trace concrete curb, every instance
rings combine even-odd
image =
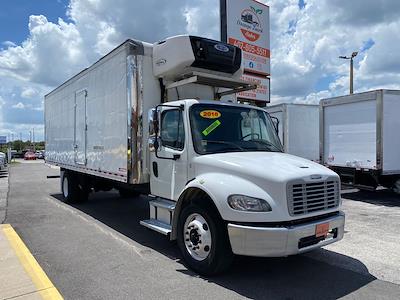
[[[37,299],[62,300],[63,298],[57,289],[50,280],[12,226],[8,224],[0,224],[0,248],[4,254],[0,261],[1,272],[0,277],[0,299],[6,299],[22,298]]]

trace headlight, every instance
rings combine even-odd
[[[228,197],[228,203],[230,207],[236,210],[245,211],[259,212],[263,212],[272,211],[271,207],[266,200],[251,197],[242,195],[232,195]]]

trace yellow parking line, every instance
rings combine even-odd
[[[58,299],[64,299],[52,283],[38,263],[15,231],[10,224],[2,224],[1,227],[6,237],[11,245],[17,256],[20,262],[23,266],[25,270],[31,278],[37,289],[39,293],[43,299],[49,299],[53,300]]]

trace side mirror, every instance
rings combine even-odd
[[[149,131],[149,148],[151,152],[156,151],[158,150],[160,145],[158,140],[159,128],[158,111],[155,107],[149,111],[148,115]]]
[[[157,136],[154,141],[154,144],[153,145],[156,152],[157,152],[159,148],[159,144]]]
[[[270,116],[273,123],[273,125],[277,134],[278,136],[279,134],[279,123],[280,123],[278,118],[273,116]]]

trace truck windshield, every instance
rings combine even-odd
[[[206,104],[194,104],[190,110],[190,117],[194,147],[197,154],[204,154],[228,152],[246,152],[255,151],[282,152],[282,147],[277,136],[272,122],[267,113],[261,110],[250,107],[241,107]]]

